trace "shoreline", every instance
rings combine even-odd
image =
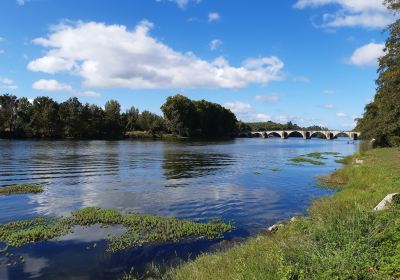
[[[305,217],[297,217],[283,226],[270,226],[272,233],[259,235],[251,238],[240,245],[223,252],[205,254],[172,270],[167,274],[167,278],[174,279],[219,279],[341,279],[348,277],[367,279],[398,279],[400,275],[400,250],[395,248],[400,248],[400,219],[397,204],[384,211],[377,212],[372,210],[388,193],[399,192],[400,188],[397,183],[400,177],[400,170],[396,168],[400,163],[400,153],[395,149],[387,148],[361,152],[347,158],[347,164],[324,178],[325,187],[338,189],[336,193],[331,196],[315,199],[309,208]]]

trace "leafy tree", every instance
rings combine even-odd
[[[10,136],[13,136],[15,130],[17,119],[17,97],[13,95],[7,94],[0,96],[0,118],[2,121],[0,125],[2,126],[2,129],[8,132]]]
[[[121,111],[121,107],[118,101],[114,100],[109,100],[105,105],[105,111],[104,109],[105,117],[104,119],[105,123],[105,136],[108,138],[118,138],[122,136],[123,129],[122,128],[122,123],[120,111]]]
[[[373,102],[369,104],[365,107],[365,111],[363,117],[358,120],[356,130],[361,130],[363,138],[370,139],[374,138],[377,145],[384,146],[389,146],[400,145],[400,39],[400,18],[388,27],[389,36],[386,41],[385,48],[385,55],[380,58],[378,72],[379,76],[376,81],[377,87],[377,91]],[[400,0],[386,0],[387,7],[395,12],[400,9]]]
[[[137,122],[138,126],[143,130],[148,132],[152,134],[155,134],[166,131],[166,127],[165,122],[163,118],[155,114],[148,111],[143,111],[139,116]]]
[[[132,106],[129,110],[128,109],[124,115],[125,130],[128,131],[134,131],[137,127],[138,126],[139,110]]]
[[[174,96],[168,97],[167,100],[161,108],[168,125],[169,130],[174,134],[186,137],[193,135],[193,130],[195,126],[196,116],[196,109],[192,101],[188,98],[179,94]]]
[[[60,137],[61,123],[58,115],[59,105],[52,99],[48,97],[38,97],[33,101],[32,112],[32,117],[31,121],[32,125],[32,131],[34,136],[44,138],[51,138]]]
[[[17,114],[16,131],[16,135],[19,137],[31,137],[32,135],[31,125],[32,105],[30,102],[27,98],[24,97],[17,100]]]
[[[83,129],[84,125],[82,117],[83,106],[76,97],[70,99],[60,104],[59,113],[60,119],[63,125],[63,136],[73,138],[82,138],[84,131]]]

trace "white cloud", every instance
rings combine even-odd
[[[311,82],[310,78],[309,78],[305,76],[295,76],[297,77],[293,77],[293,81],[298,82],[309,83]]]
[[[101,97],[101,94],[97,92],[93,91],[84,91],[82,92],[76,92],[76,95],[90,97],[98,98]]]
[[[221,17],[220,17],[219,13],[215,12],[210,12],[208,15],[208,22],[212,22],[220,20]]]
[[[342,112],[337,112],[336,115],[338,117],[347,117],[347,114],[346,114]]]
[[[383,1],[379,0],[299,0],[295,3],[294,7],[298,9],[303,9],[308,7],[315,8],[329,5],[333,7],[337,7],[336,11],[332,13],[326,13],[322,15],[322,22],[317,26],[324,27],[333,28],[349,26],[349,27],[360,26],[368,28],[382,28],[393,22],[394,17],[383,4]]]
[[[326,109],[330,109],[328,110],[334,109],[337,107],[333,104],[324,104],[320,106],[321,108]]]
[[[56,80],[48,80],[43,79],[36,81],[32,86],[33,89],[44,91],[55,91],[72,92],[73,90],[71,86],[67,84],[64,84],[60,83]]]
[[[16,0],[17,4],[21,6],[25,5],[25,2],[27,1],[23,0]]]
[[[260,113],[255,115],[255,119],[256,121],[265,122],[269,121],[273,118],[271,116],[266,114]]]
[[[19,86],[13,85],[0,85],[0,89],[3,90],[16,90],[18,87]]]
[[[211,41],[209,45],[211,50],[215,50],[219,48],[221,45],[222,47],[223,42],[219,39],[215,39]]]
[[[353,54],[350,59],[350,63],[354,65],[361,66],[377,66],[378,64],[378,60],[380,57],[384,55],[384,49],[385,45],[383,44],[371,43],[368,44],[363,46],[355,50]]]
[[[238,101],[234,102],[228,102],[223,105],[225,108],[230,109],[233,113],[237,114],[244,113],[248,113],[252,108],[252,106],[250,104]]]
[[[14,81],[8,78],[4,77],[0,77],[0,82],[5,84],[9,85],[14,83]]]
[[[186,8],[189,3],[189,2],[193,2],[197,4],[201,2],[201,0],[168,0],[169,2],[173,2],[177,4],[179,8],[184,9]],[[156,2],[162,2],[162,0],[156,0]]]
[[[332,89],[327,89],[323,90],[323,93],[329,95],[331,95],[335,93],[336,92]]]
[[[63,71],[69,71],[73,69],[74,65],[74,63],[70,60],[65,59],[65,58],[48,55],[30,62],[28,65],[28,69],[35,72],[42,72],[52,74]],[[41,43],[36,42],[39,44]]]
[[[280,100],[280,96],[275,94],[271,95],[258,95],[254,97],[255,100],[269,103],[276,102]]]
[[[73,89],[71,85],[63,83],[61,83],[56,80],[49,80],[41,79],[32,84],[32,88],[38,90],[52,92],[66,92],[76,96],[94,97],[96,98],[101,97],[101,94],[97,92],[89,90],[85,91],[77,91]]]
[[[149,22],[143,21],[132,31],[121,25],[108,25],[101,23],[91,22],[87,23],[81,22],[74,24],[62,24],[52,28],[52,33],[46,38],[36,38],[33,43],[48,48],[47,55],[30,62],[28,66],[29,70],[50,73],[68,72],[70,75],[82,77],[84,86],[92,88],[130,88],[134,89],[153,88],[243,88],[251,84],[268,84],[269,82],[283,79],[281,72],[284,66],[283,62],[275,56],[252,59],[248,59],[239,67],[232,66],[221,56],[210,62],[202,59],[189,52],[183,53],[174,50],[149,35],[149,31],[153,25]]]

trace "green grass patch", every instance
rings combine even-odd
[[[40,193],[44,191],[42,186],[37,184],[14,184],[16,185],[11,185],[1,186],[0,189],[0,195],[5,195],[24,194],[35,194]]]
[[[19,247],[29,243],[47,241],[60,236],[67,234],[72,231],[74,226],[88,226],[99,224],[106,226],[113,225],[123,225],[126,229],[126,233],[120,236],[116,236],[108,238],[108,252],[114,252],[122,250],[147,243],[170,242],[175,242],[187,239],[211,239],[222,238],[223,234],[232,230],[234,226],[218,221],[212,221],[208,223],[197,223],[185,220],[181,220],[171,217],[164,217],[138,214],[136,213],[122,214],[115,210],[90,207],[74,211],[70,217],[58,219],[41,217],[36,219],[13,222],[8,223],[0,226],[0,243],[4,243],[9,247]]]
[[[299,157],[295,157],[288,160],[295,163],[309,163],[313,165],[325,165],[325,163],[320,161],[318,161],[308,158],[300,156]]]
[[[327,178],[333,185],[342,184],[335,195],[315,200],[309,210],[308,216],[289,223],[272,235],[262,235],[250,239],[245,243],[225,252],[204,255],[171,271],[167,277],[173,279],[221,280],[234,279],[389,279],[400,279],[400,221],[399,208],[390,206],[387,210],[376,212],[372,210],[388,193],[400,192],[400,153],[395,149],[377,149],[353,156],[364,160],[364,165],[355,166],[350,159],[347,165]]]

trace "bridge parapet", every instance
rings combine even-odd
[[[261,137],[266,138],[270,137],[274,135],[283,139],[286,139],[292,136],[297,135],[301,135],[305,139],[311,139],[313,136],[320,135],[329,140],[335,139],[341,135],[344,135],[348,137],[353,140],[358,140],[361,134],[360,132],[348,131],[327,130],[323,131],[317,131],[297,130],[274,130],[270,131],[263,131],[251,132],[249,133],[251,137]]]

